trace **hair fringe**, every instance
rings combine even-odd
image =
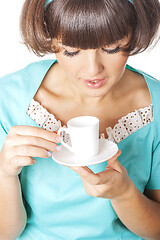
[[[66,36],[61,28],[60,22],[65,19],[61,19],[63,9],[56,10],[55,8],[60,6],[60,2],[65,8],[67,4],[72,10],[72,5],[68,5],[73,1],[61,0],[56,0],[51,2],[45,7],[46,0],[26,0],[24,3],[20,19],[20,28],[23,41],[27,48],[32,51],[39,56],[43,56],[49,53],[53,53],[52,38],[56,37],[61,38],[63,42],[68,44],[68,46],[76,45],[85,45],[82,40],[88,37],[88,43],[93,45],[93,41],[90,38],[90,32],[84,34],[82,39],[80,32],[78,36],[78,34],[73,34],[73,38],[66,30]],[[127,49],[122,49],[123,52],[129,51],[130,55],[135,55],[146,50],[150,46],[154,43],[154,47],[160,39],[159,31],[160,21],[160,4],[158,0],[140,0],[133,0],[133,5],[127,0],[121,0],[120,2],[108,0],[100,0],[108,6],[113,6],[116,13],[116,4],[119,4],[119,7],[123,7],[124,15],[126,18],[125,6],[136,17],[135,21],[136,25],[132,26],[132,33],[131,40],[128,45]],[[100,39],[96,31],[96,41],[94,46],[98,45],[102,41],[98,40]],[[70,22],[66,23],[65,21],[63,24],[70,27],[70,31],[74,30],[71,26]],[[118,26],[117,28],[117,36],[121,36],[121,32],[118,33]],[[112,20],[114,12],[109,13]],[[114,35],[114,30],[113,32],[108,24],[108,29],[111,29],[112,35]],[[83,2],[83,0],[77,0],[79,4]],[[88,0],[94,4],[96,0]],[[116,21],[124,21],[123,17],[122,15],[122,19],[119,19]],[[103,38],[107,37],[103,33],[102,32]],[[122,25],[125,30],[124,22]],[[70,17],[66,20],[70,21]],[[59,16],[57,21],[56,16]],[[115,15],[119,18],[121,16]]]

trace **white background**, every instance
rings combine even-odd
[[[19,29],[19,20],[21,8],[24,0],[1,0],[0,9],[0,76],[6,75],[6,74],[20,69],[26,66],[29,62],[37,61],[42,59],[29,52],[27,48],[21,43],[21,39]],[[160,42],[153,50],[147,51],[138,55],[130,57],[128,61],[128,64],[145,72],[151,75],[160,80]],[[54,55],[48,55],[42,58],[45,58],[43,59],[54,58]]]

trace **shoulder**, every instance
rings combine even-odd
[[[153,108],[154,108],[154,114],[156,119],[154,120],[156,120],[158,116],[158,120],[159,119],[160,113],[160,103],[159,105],[160,99],[160,80],[157,79],[152,76],[149,75],[149,74],[142,72],[145,79],[151,96]]]
[[[154,149],[159,145],[160,141],[160,103],[159,105],[160,99],[160,81],[152,76],[149,75],[149,74],[142,72],[143,75],[145,79],[151,96],[152,103],[153,109],[152,107],[153,115],[153,124],[150,126],[152,126],[154,141],[153,147]]]
[[[46,72],[49,68],[56,60],[42,60],[44,61],[39,61],[31,63],[25,67],[24,68],[12,73],[6,75],[0,78],[0,86],[8,86],[8,83],[17,82],[23,82],[25,85],[25,82],[26,78],[28,83],[30,81],[29,76],[35,77],[35,74],[39,76],[41,75],[39,74],[46,74]]]
[[[130,106],[130,112],[133,111],[137,110],[135,109],[140,109],[148,106],[153,103],[152,102],[152,101],[149,89],[145,80],[144,76],[138,72],[134,71],[133,71],[129,69],[129,70],[126,71],[123,86],[124,96],[128,96],[127,97],[128,106]]]
[[[138,69],[136,69],[128,65],[127,66],[126,68],[132,71],[134,75],[135,73],[138,77],[139,74],[139,79],[143,77],[145,80],[149,90],[150,94],[153,95],[151,94],[157,95],[155,94],[159,93],[160,89],[160,80],[159,80],[148,74]],[[137,74],[138,72],[138,76]]]
[[[152,76],[138,69],[136,69],[127,65],[127,68],[132,71],[130,71],[133,77],[133,81],[134,83],[137,82],[137,84],[134,84],[138,86],[136,93],[137,93],[137,99],[141,97],[142,95],[142,99],[145,99],[147,104],[148,101],[149,102],[155,106],[156,106],[156,107],[158,111],[158,107],[160,112],[160,106],[159,104],[157,105],[158,101],[159,103],[160,96],[160,81],[156,79]],[[144,103],[145,105],[145,102]]]
[[[44,61],[40,61],[32,63],[20,70],[0,78],[0,94],[1,98],[0,105],[0,119],[2,120],[4,116],[8,116],[15,115],[14,113],[20,113],[22,108],[23,109],[25,105],[26,107],[27,101],[31,101],[32,96],[39,86],[49,68],[56,61],[54,60],[42,60]]]
[[[18,98],[22,97],[25,92],[28,94],[28,90],[32,89],[37,86],[44,77],[46,73],[55,60],[42,60],[44,61],[40,61],[32,63],[28,65],[24,68],[17,71],[13,73],[11,73],[1,78],[0,79],[0,93],[1,99],[6,98],[6,95],[8,99],[9,99],[13,97]]]
[[[160,99],[160,81],[152,76],[138,69],[133,68],[127,65],[127,69],[132,70],[129,72],[132,72],[133,79],[134,80],[130,82],[138,81],[137,82],[141,82],[141,84],[136,85],[138,86],[137,90],[136,88],[133,95],[132,93],[132,100],[133,104],[137,104],[138,107],[137,108],[145,107],[150,104],[152,104],[152,111],[153,121],[151,125],[150,126],[152,130],[154,141],[154,148],[160,141],[160,103],[159,105]]]
[[[38,90],[33,98],[40,102],[46,102],[46,95],[48,94],[53,97],[61,96],[65,94],[66,94],[67,88],[66,90],[65,80],[65,76],[63,71],[61,68],[61,67],[57,61],[49,70],[45,76],[43,80],[43,81],[38,89]],[[57,85],[57,81],[58,79],[58,83]]]

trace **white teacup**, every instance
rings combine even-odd
[[[99,119],[93,116],[80,116],[82,117],[77,117],[69,120],[67,123],[67,128],[62,127],[58,130],[58,134],[59,134],[64,131],[67,134],[69,134],[71,141],[71,143],[72,147],[67,144],[62,140],[61,144],[75,154],[76,156],[81,157],[91,157],[95,155],[99,152]]]

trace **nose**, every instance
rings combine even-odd
[[[97,51],[95,50],[88,50],[86,54],[85,62],[86,76],[87,74],[90,79],[94,78],[93,79],[97,77],[98,78],[103,70],[104,68],[103,63],[100,58],[100,56],[99,56]]]

